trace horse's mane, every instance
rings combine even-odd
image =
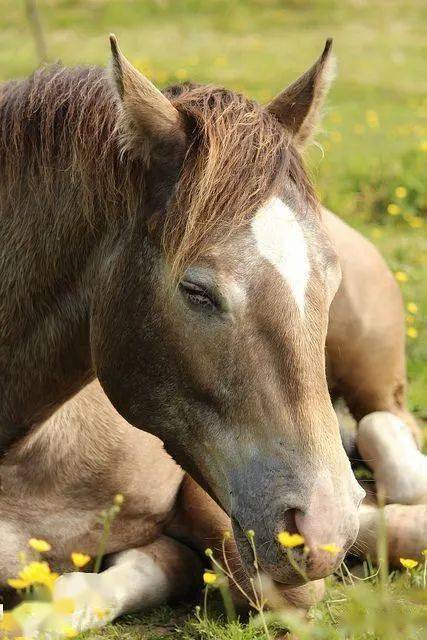
[[[35,200],[43,199],[45,208],[54,210],[58,197],[67,199],[66,190],[68,186],[70,197],[79,198],[79,206],[90,221],[96,222],[95,216],[102,214],[114,216],[114,211],[120,202],[127,204],[131,210],[136,198],[134,175],[126,158],[121,159],[116,128],[118,117],[118,107],[114,92],[105,70],[96,67],[82,68],[70,68],[53,65],[38,70],[30,77],[22,81],[6,83],[0,87],[0,197],[12,199],[17,204],[30,189]],[[66,214],[72,216],[77,209],[75,201]]]
[[[114,217],[119,205],[131,214],[136,211],[141,200],[143,164],[121,150],[118,130],[119,109],[116,95],[105,70],[98,68],[71,68],[52,66],[40,70],[24,81],[7,83],[0,88],[0,197],[17,197],[16,193],[23,184],[44,198],[59,198],[55,185],[59,175],[67,177],[69,184],[79,189],[79,196],[90,220],[101,211]],[[184,84],[167,89],[166,93],[178,110],[185,114],[192,129],[192,138],[164,226],[164,246],[176,273],[247,221],[270,194],[277,178],[290,178],[308,200],[315,202],[313,192],[288,134],[264,108],[239,94],[218,87]]]

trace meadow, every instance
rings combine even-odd
[[[401,287],[407,310],[409,406],[421,421],[426,421],[427,346],[426,332],[427,291],[425,285],[427,258],[426,222],[427,206],[427,42],[426,37],[427,3],[423,0],[140,0],[39,0],[38,4],[47,47],[48,60],[73,65],[106,64],[109,56],[108,32],[117,33],[123,51],[141,71],[161,87],[187,79],[224,85],[266,102],[308,67],[321,51],[326,37],[333,37],[339,72],[328,102],[323,125],[316,142],[307,152],[307,164],[323,203],[372,240],[382,252]],[[160,639],[165,637],[251,640],[265,637],[262,630],[236,622],[228,627],[196,620],[188,608],[173,610],[167,607],[147,616],[130,617],[99,632],[88,634],[86,638]],[[300,638],[391,638],[390,629],[378,627],[371,634],[360,622],[368,602],[378,619],[388,614],[383,601],[368,594],[367,583],[346,586],[330,581],[327,604],[319,606],[313,613],[315,624],[306,637],[300,628]],[[22,1],[0,0],[0,81],[25,76],[37,66],[38,59]],[[403,595],[422,580],[422,567],[413,575],[407,572],[391,581],[396,593],[394,615],[410,619],[414,598]],[[422,638],[418,621],[411,628],[393,627],[394,637]],[[335,635],[340,614],[353,623],[351,635]],[[377,577],[368,582],[376,594]],[[343,613],[350,597],[351,606]],[[355,595],[348,595],[351,586]]]

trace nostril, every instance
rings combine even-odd
[[[284,521],[284,529],[291,534],[300,533],[296,520],[296,515],[299,510],[294,508],[285,510]]]

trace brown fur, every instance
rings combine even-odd
[[[101,214],[112,221],[119,205],[125,205],[127,211],[134,213],[140,200],[140,184],[138,180],[138,164],[124,155],[120,157],[116,126],[119,108],[118,101],[105,70],[93,67],[71,69],[55,65],[38,70],[26,80],[7,83],[0,88],[0,195],[3,207],[12,206],[16,210],[28,200],[29,194],[43,200],[44,206],[51,210],[60,195],[63,208],[61,217],[70,223],[79,224],[78,213],[82,210],[91,224],[96,225]],[[74,206],[76,197],[83,205],[81,209]],[[67,185],[63,185],[62,173],[67,174]]]
[[[307,197],[307,206],[316,206],[316,197],[302,167],[301,160],[290,140],[289,133],[279,126],[277,120],[258,104],[239,94],[216,87],[185,85],[172,92],[172,102],[188,121],[194,137],[186,156],[177,188],[164,228],[164,246],[175,274],[182,274],[186,267],[211,249],[228,240],[231,234],[250,220],[258,208],[268,199],[277,183],[290,179]]]

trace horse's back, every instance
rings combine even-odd
[[[372,410],[396,410],[403,407],[406,381],[404,348],[405,342],[404,325],[404,312],[401,293],[396,281],[379,252],[372,243],[325,208],[323,212],[325,225],[339,256],[342,272],[342,281],[331,306],[327,339],[328,379],[332,391],[344,396],[358,418]]]

